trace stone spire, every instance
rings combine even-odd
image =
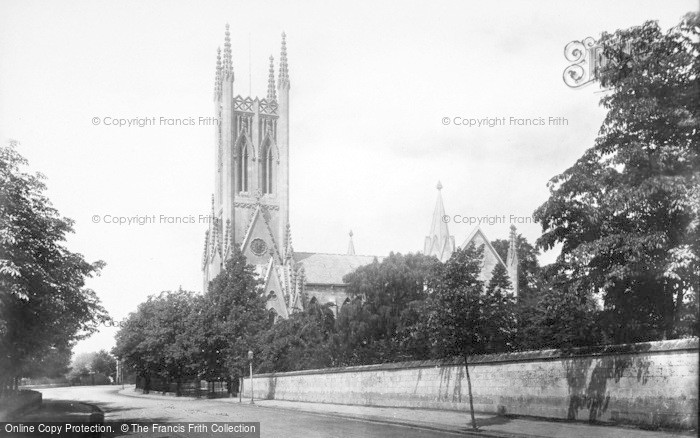
[[[205,267],[207,263],[209,254],[208,250],[209,240],[209,230],[205,230],[204,248],[202,262],[203,267]]]
[[[289,79],[288,68],[287,56],[286,39],[286,35],[283,31],[282,35],[281,50],[280,59],[279,84],[280,89],[285,85],[288,87],[290,83]]]
[[[285,252],[284,257],[285,259],[289,259],[293,258],[293,254],[294,250],[293,249],[292,242],[291,227],[289,223],[288,222],[285,231],[285,239],[284,244]]]
[[[225,37],[224,51],[223,62],[223,79],[233,78],[233,72],[232,61],[231,46],[229,25],[227,22],[226,26]]]
[[[517,252],[517,238],[516,227],[513,225],[511,225],[510,230],[509,242],[509,246],[506,261],[506,266],[513,288],[514,293],[517,297],[518,291],[518,264],[519,264]]]
[[[348,246],[347,255],[355,255],[355,250],[353,240],[353,233],[351,229],[349,232],[349,242]]]
[[[215,100],[219,98],[221,94],[222,69],[221,56],[221,49],[220,46],[217,50],[217,57],[215,77],[214,96]]]
[[[454,236],[449,235],[448,223],[450,218],[445,213],[441,192],[443,186],[439,180],[437,185],[438,195],[433,214],[431,226],[429,234],[425,239],[423,251],[425,255],[435,255],[442,263],[450,258],[455,249],[455,245]]]
[[[274,73],[274,59],[271,55],[269,59],[270,62],[268,79],[267,100],[270,101],[276,100],[276,91]]]
[[[226,222],[224,237],[224,252],[229,248],[231,237],[231,223],[230,219],[227,219]]]

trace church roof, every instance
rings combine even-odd
[[[477,247],[482,244],[485,246],[484,250],[489,251],[494,255],[497,261],[505,267],[506,266],[502,259],[498,253],[493,247],[489,240],[479,226],[476,226],[467,237],[461,247],[461,248],[465,248],[469,246],[469,244],[473,242]]]
[[[370,264],[376,259],[381,262],[382,257],[362,255],[331,254],[321,253],[299,252],[294,252],[294,260],[304,267],[305,276],[307,284],[317,284],[344,285],[343,278],[347,274],[362,266]]]

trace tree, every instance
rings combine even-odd
[[[57,378],[65,376],[69,372],[70,366],[71,352],[69,348],[52,348],[38,360],[31,363],[25,369],[25,377],[34,378],[46,377],[49,378]]]
[[[543,234],[537,242],[539,247],[548,249],[561,242],[562,248],[557,264],[561,274],[571,278],[577,296],[598,292],[603,296],[606,328],[613,342],[635,342],[692,335],[697,335],[697,324],[686,321],[698,311],[688,306],[696,302],[700,277],[700,222],[697,217],[700,206],[700,106],[697,97],[700,93],[699,14],[693,13],[686,16],[679,25],[663,33],[655,22],[603,35],[600,40],[607,63],[599,72],[600,83],[609,90],[600,101],[608,111],[595,143],[574,165],[550,181],[550,198],[535,211],[535,219],[542,224]],[[694,327],[694,332],[683,331],[683,327]]]
[[[334,340],[336,365],[357,365],[402,360],[416,359],[415,355],[428,356],[427,344],[421,353],[419,346],[407,342],[407,330],[417,319],[416,306],[425,301],[427,278],[432,266],[437,263],[437,259],[419,254],[409,254],[405,255],[392,253],[380,262],[376,260],[371,264],[360,267],[353,272],[345,276],[344,281],[348,284],[347,289],[353,300],[343,306],[339,313],[336,325],[337,333]]]
[[[480,304],[484,316],[488,316],[484,321],[481,329],[485,334],[485,345],[480,349],[485,353],[498,353],[512,350],[514,346],[516,327],[516,317],[515,299],[513,291],[513,287],[506,269],[502,264],[497,264],[493,269],[491,278],[481,299]]]
[[[529,243],[526,238],[519,234],[516,239],[516,250],[518,258],[518,295],[515,304],[515,310],[517,330],[513,344],[522,350],[541,348],[541,339],[537,317],[539,304],[544,299],[543,292],[546,288],[543,277],[543,270],[538,261],[539,252],[536,247]],[[510,242],[504,239],[499,239],[490,242],[502,260],[506,260]]]
[[[435,265],[429,284],[430,297],[428,301],[428,313],[425,325],[436,355],[443,358],[458,357],[464,359],[469,397],[471,421],[472,428],[476,430],[477,426],[474,414],[471,379],[469,372],[469,355],[487,351],[497,338],[501,337],[501,330],[494,332],[490,319],[502,319],[501,313],[508,310],[492,306],[492,300],[484,298],[484,284],[479,278],[483,256],[483,245],[476,249],[471,243],[467,248],[457,249],[446,263]]]
[[[67,375],[68,380],[73,383],[74,382],[80,382],[80,377],[87,377],[90,373],[92,369],[91,366],[92,360],[95,354],[86,352],[75,355],[71,362],[70,366],[70,370]]]
[[[175,381],[177,385],[176,393],[180,395],[182,379],[196,376],[196,366],[198,349],[193,346],[194,342],[189,325],[195,302],[194,294],[181,289],[174,292],[166,291],[156,296],[150,296],[146,302],[139,305],[137,311],[129,315],[123,326],[116,334],[116,344],[113,350],[114,355],[124,360],[125,365],[132,368],[148,383],[153,375],[168,381]],[[93,368],[99,361],[97,356],[91,362]],[[147,384],[143,389],[147,391],[151,388]]]
[[[89,352],[77,354],[73,359],[71,363],[70,369],[66,376],[71,383],[84,384],[83,379],[93,375],[90,385],[96,383],[94,376],[98,375],[100,379],[97,384],[107,383],[109,377],[116,377],[116,360],[112,355],[104,350],[97,352]]]
[[[228,379],[241,376],[248,367],[248,351],[253,351],[256,358],[263,347],[256,342],[256,337],[269,327],[268,313],[265,308],[266,302],[260,287],[260,280],[255,276],[253,265],[248,265],[244,255],[238,249],[226,263],[225,269],[211,282],[202,302],[197,318],[198,330],[198,341],[202,347],[201,368],[209,379]]]
[[[542,288],[539,299],[532,309],[530,324],[522,329],[520,339],[527,339],[529,348],[559,348],[563,349],[575,347],[590,346],[609,342],[604,336],[601,329],[599,307],[593,291],[582,286],[577,280],[572,280],[563,272],[561,268],[554,264],[543,269],[542,282]]]
[[[176,382],[176,394],[181,396],[181,386],[183,379],[191,378],[196,375],[196,370],[193,364],[197,350],[193,346],[192,337],[189,331],[189,319],[195,303],[194,293],[180,289],[178,291],[162,293],[159,300],[154,301],[155,306],[153,318],[149,323],[150,335],[145,346],[159,356],[159,376],[170,381]]]
[[[516,251],[518,258],[518,302],[529,305],[537,301],[538,295],[541,285],[540,277],[541,275],[541,269],[538,258],[540,254],[536,247],[529,243],[522,234],[518,234],[515,241]],[[509,240],[505,239],[498,239],[491,242],[491,244],[503,261],[507,260],[508,251],[510,244]]]
[[[252,266],[247,264],[244,256],[237,249],[233,256],[226,262],[225,269],[210,283],[208,291],[200,297],[181,289],[175,292],[164,292],[157,296],[152,296],[129,316],[116,336],[117,343],[112,353],[121,359],[146,381],[144,389],[148,391],[151,377],[156,376],[168,381],[176,381],[179,395],[181,381],[186,378],[200,378],[210,380],[228,380],[241,375],[242,370],[247,368],[247,352],[252,349],[258,357],[261,347],[255,338],[269,326],[263,298]]]
[[[85,279],[97,274],[105,264],[101,262],[89,263],[79,254],[69,251],[64,244],[67,235],[73,232],[71,220],[60,216],[43,193],[46,189],[42,175],[25,173],[27,162],[16,150],[16,141],[0,148],[0,353],[0,393],[9,388],[16,387],[19,377],[31,373],[36,364],[55,352],[68,350],[77,340],[87,337],[96,330],[98,325],[110,319],[94,291],[85,288]]]
[[[258,344],[262,346],[262,350],[259,356],[257,368],[258,372],[281,372],[330,367],[332,363],[332,359],[328,343],[334,332],[335,319],[333,312],[329,307],[314,303],[306,304],[304,311],[294,313],[287,319],[274,324],[260,335]]]
[[[157,371],[158,363],[158,359],[152,355],[152,351],[148,350],[147,340],[148,334],[147,330],[149,322],[153,317],[153,308],[152,297],[149,297],[147,302],[139,304],[136,312],[131,312],[115,335],[115,346],[112,350],[112,354],[123,361],[124,366],[132,369],[140,377],[145,379],[147,383],[143,390],[146,392],[150,389],[150,374]]]

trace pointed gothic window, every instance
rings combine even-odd
[[[274,171],[274,158],[272,146],[268,140],[263,148],[262,157],[261,169],[262,181],[262,192],[265,194],[269,194],[273,193]]]
[[[244,139],[240,143],[240,144],[237,174],[237,187],[239,192],[248,192],[249,188],[249,167],[251,158],[249,153],[249,149]]]

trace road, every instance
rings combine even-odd
[[[260,422],[261,437],[302,437],[306,438],[323,437],[436,437],[455,436],[457,434],[363,421],[318,414],[266,407],[228,401],[201,399],[196,400],[171,397],[144,398],[137,394],[120,394],[121,386],[88,386],[86,387],[55,388],[41,389],[45,401],[65,400],[78,401],[95,405],[104,411],[104,421],[135,422],[245,422]],[[176,433],[159,436],[188,436]],[[127,434],[117,434],[109,436],[130,436]]]

